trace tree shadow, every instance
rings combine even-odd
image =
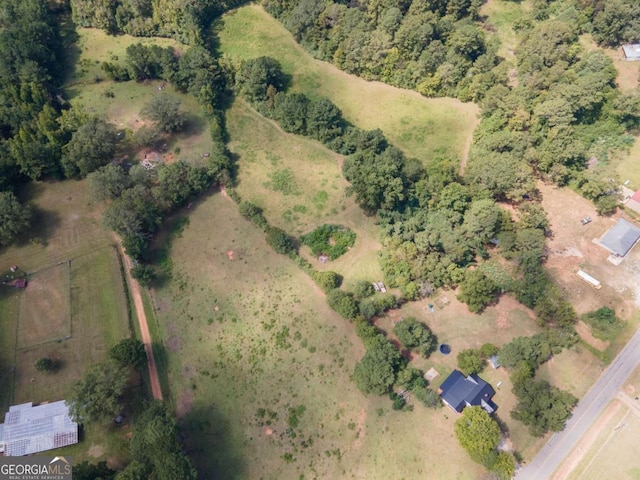
[[[47,239],[51,238],[54,232],[59,226],[61,222],[61,218],[58,212],[35,207],[34,206],[31,221],[31,227],[16,238],[15,245],[19,247],[23,247],[29,244],[39,244],[45,246],[47,245]]]
[[[61,55],[62,59],[63,67],[61,74],[61,80],[63,84],[69,83],[75,77],[77,70],[77,65],[81,55],[81,51],[78,45],[79,36],[77,32],[76,27],[72,19],[70,12],[58,13],[60,31],[63,47]]]
[[[184,434],[184,443],[187,453],[194,463],[198,470],[201,478],[215,478],[219,480],[228,480],[245,478],[246,468],[242,453],[231,440],[232,435],[230,422],[217,407],[215,403],[205,405],[197,405],[188,412],[181,423]]]

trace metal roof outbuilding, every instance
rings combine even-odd
[[[68,408],[64,401],[58,401],[33,407],[32,402],[11,406],[5,417],[5,423],[0,425],[0,451],[4,450],[4,456],[23,456],[78,443],[78,425],[70,418]]]

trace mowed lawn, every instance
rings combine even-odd
[[[448,98],[428,99],[413,91],[400,89],[378,82],[370,82],[345,73],[328,63],[315,60],[299,46],[289,32],[260,6],[250,5],[238,9],[224,16],[219,27],[220,50],[223,55],[234,61],[259,57],[265,55],[278,59],[286,73],[292,76],[292,91],[300,91],[312,97],[326,96],[339,107],[348,121],[361,128],[368,129],[380,128],[393,144],[404,150],[406,154],[427,162],[436,156],[445,154],[461,158],[468,148],[473,130],[478,122],[479,110],[475,104],[461,102]]]
[[[329,309],[321,292],[290,260],[271,251],[264,239],[264,233],[239,215],[237,206],[228,198],[218,194],[207,198],[191,209],[189,224],[172,245],[173,281],[153,294],[166,351],[173,399],[187,436],[186,447],[204,478],[236,479],[329,478],[413,478],[420,476],[443,479],[476,479],[482,470],[459,448],[453,434],[454,416],[445,409],[430,411],[417,404],[414,412],[394,412],[387,397],[363,397],[350,378],[355,364],[365,352],[351,325]]]
[[[457,366],[457,356],[462,350],[481,347],[484,343],[491,343],[500,347],[519,336],[530,336],[541,331],[535,321],[535,314],[510,296],[502,296],[498,304],[489,307],[480,315],[470,313],[466,305],[458,301],[453,291],[444,291],[431,298],[416,302],[409,302],[400,309],[392,311],[385,317],[377,320],[376,324],[385,331],[394,340],[393,327],[395,323],[405,318],[412,317],[427,324],[438,338],[438,342],[449,344],[452,353],[446,355],[436,352],[426,359],[418,355],[412,355],[411,365],[426,371],[433,367],[439,374],[431,383],[436,389]],[[510,411],[516,406],[516,399],[512,392],[512,385],[506,368],[494,369],[488,365],[480,375],[496,389],[494,400],[498,407],[497,415],[506,426],[513,447],[528,460],[542,444],[538,439],[531,437],[526,426],[510,417]],[[433,306],[434,312],[429,311],[429,303]]]
[[[40,241],[19,244],[0,250],[0,270],[15,264],[27,273],[32,282],[25,290],[0,289],[0,416],[4,414],[10,405],[31,401],[35,403],[66,399],[71,385],[81,378],[89,365],[104,360],[109,346],[130,335],[129,309],[118,257],[110,234],[100,227],[98,213],[87,203],[85,182],[66,181],[54,183],[34,183],[26,193],[37,209],[36,226],[31,234]],[[106,430],[93,429],[84,435],[84,440],[72,450],[75,461],[106,459],[107,445],[126,452],[123,429],[110,433]],[[41,357],[51,357],[60,364],[59,372],[44,375],[36,371],[34,364]]]

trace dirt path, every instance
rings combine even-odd
[[[131,268],[131,259],[124,253],[119,237],[117,240],[120,253],[123,259],[125,273],[130,290],[131,297],[136,311],[143,344],[147,355],[149,375],[153,398],[157,400],[163,400],[162,390],[161,389],[154,356],[153,354],[152,341],[144,308],[140,286],[131,276],[130,272]]]

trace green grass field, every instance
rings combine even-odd
[[[28,193],[37,208],[38,218],[34,234],[41,240],[0,250],[0,269],[13,264],[28,272],[36,272],[25,290],[0,289],[0,365],[0,413],[4,413],[10,405],[29,401],[38,402],[64,399],[73,383],[82,377],[87,366],[103,360],[109,346],[130,335],[129,309],[118,258],[111,235],[99,226],[98,214],[88,205],[84,182],[67,181],[55,183],[34,183]],[[84,441],[71,449],[76,460],[99,458],[104,459],[113,454],[106,448],[96,457],[96,445],[125,444],[123,432],[93,429],[84,436]],[[35,361],[45,356],[55,359],[60,365],[59,371],[51,374],[38,373],[34,366]]]
[[[392,143],[404,150],[408,155],[427,161],[438,155],[446,153],[459,158],[468,149],[473,131],[478,122],[478,108],[472,103],[465,104],[451,98],[428,99],[412,91],[399,89],[379,82],[369,82],[343,72],[328,63],[315,60],[298,45],[286,29],[259,6],[250,5],[236,10],[224,16],[219,27],[220,49],[223,55],[233,60],[253,58],[265,55],[277,58],[286,73],[292,76],[292,90],[303,92],[312,97],[325,96],[332,100],[343,112],[346,119],[359,127],[367,129],[381,128]]]
[[[357,234],[356,243],[349,252],[337,260],[322,264],[308,254],[307,259],[319,270],[334,270],[344,276],[348,283],[362,279],[369,280],[381,279],[382,275],[377,258],[381,246],[378,240],[379,231],[372,218],[366,217],[353,200],[345,195],[345,189],[348,184],[342,176],[340,168],[342,157],[330,151],[316,141],[283,132],[276,123],[264,118],[248,106],[243,100],[237,99],[227,112],[227,122],[230,138],[229,149],[238,156],[239,169],[237,190],[241,197],[263,208],[269,223],[297,236],[310,231],[324,223],[344,224]],[[308,248],[302,248],[303,255],[308,252]]]
[[[240,217],[235,203],[221,195],[214,195],[192,207],[189,224],[172,245],[173,281],[153,294],[168,360],[168,372],[176,409],[188,435],[187,448],[205,478],[336,478],[411,478],[421,474],[443,479],[476,478],[480,470],[456,444],[452,427],[455,418],[448,410],[429,411],[418,405],[413,413],[394,412],[386,397],[365,397],[357,391],[349,376],[364,350],[351,325],[328,308],[323,296],[307,276],[285,257],[275,254],[264,241],[264,233]]]
[[[640,445],[637,440],[637,433],[640,428],[640,415],[635,411],[623,405],[607,421],[600,431],[597,437],[578,465],[573,470],[567,478],[574,480],[598,480],[604,478],[622,478],[634,480],[640,479]],[[615,400],[609,408],[615,407]]]

